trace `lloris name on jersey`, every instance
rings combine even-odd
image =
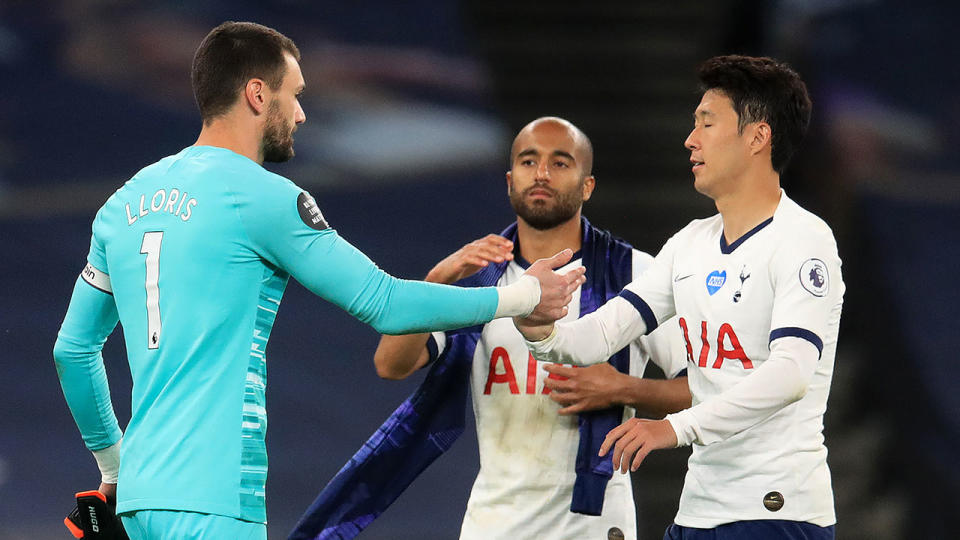
[[[193,207],[197,206],[198,202],[195,198],[190,198],[187,192],[181,192],[175,187],[168,190],[162,189],[157,190],[149,200],[149,205],[147,205],[147,195],[141,194],[139,202],[139,212],[135,214],[131,212],[130,202],[125,205],[128,225],[133,225],[139,218],[144,217],[151,213],[163,212],[172,214],[179,217],[185,222],[189,221]]]

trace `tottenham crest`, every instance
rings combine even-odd
[[[297,204],[299,215],[306,225],[316,230],[324,230],[329,227],[317,205],[313,197],[304,190],[298,197]]]
[[[818,259],[812,258],[804,262],[801,267],[799,273],[799,278],[802,285],[808,292],[818,297],[822,297],[826,295],[829,289],[829,279],[827,267],[824,262]]]

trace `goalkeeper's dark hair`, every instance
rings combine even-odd
[[[245,84],[252,78],[262,78],[272,90],[280,88],[286,72],[284,53],[289,53],[299,62],[300,52],[292,40],[273,29],[256,23],[227,21],[212,29],[201,43],[193,60],[191,77],[194,94],[204,125],[227,112],[236,101]]]
[[[805,84],[797,73],[785,63],[770,58],[729,55],[710,58],[699,66],[698,73],[702,91],[714,90],[722,93],[729,98],[738,117],[738,132],[742,134],[744,127],[750,122],[766,122],[772,131],[771,158],[773,168],[778,174],[783,172],[802,141],[809,124],[812,105]]]

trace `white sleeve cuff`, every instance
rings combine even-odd
[[[584,366],[604,362],[615,352],[621,349],[644,333],[646,327],[641,316],[629,302],[619,297],[615,297],[595,311],[576,320],[555,323],[553,333],[542,341],[526,343],[536,360]]]
[[[100,470],[103,484],[117,484],[120,462],[120,451],[122,439],[113,445],[103,449],[92,452]]]
[[[548,353],[552,350],[553,346],[557,339],[557,326],[555,323],[552,330],[548,336],[541,340],[537,341],[531,341],[524,339],[526,346],[534,357],[534,358],[540,361],[555,361],[548,358]]]
[[[540,301],[541,293],[540,283],[535,277],[528,275],[522,275],[519,280],[509,285],[497,287],[499,299],[494,318],[521,316],[526,316],[533,312]]]
[[[665,418],[672,426],[678,441],[677,447],[688,446],[699,440],[697,433],[699,427],[694,416],[688,408],[681,411],[667,415]]]

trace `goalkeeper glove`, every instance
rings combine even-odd
[[[123,528],[121,521],[115,514],[116,502],[113,496],[109,498],[99,491],[87,491],[76,494],[77,505],[63,521],[75,538],[83,540],[130,540]]]

